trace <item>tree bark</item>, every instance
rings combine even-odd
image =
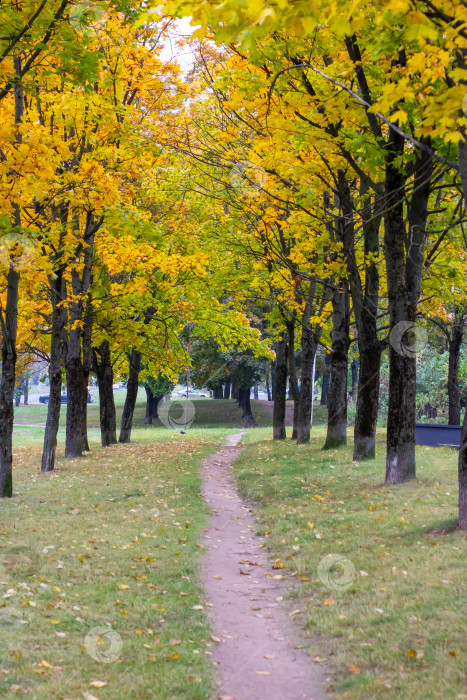
[[[12,447],[14,412],[13,404],[16,376],[16,366],[17,354],[16,350],[18,307],[20,274],[14,267],[11,259],[7,277],[7,291],[5,313],[0,309],[0,316],[2,336],[2,373],[0,389],[0,498],[13,497],[12,463],[13,456]],[[22,88],[20,79],[21,71],[21,59],[15,55],[13,62],[16,78],[14,88],[15,124],[19,125],[22,121],[24,105]],[[20,209],[18,205],[14,203],[12,224],[16,227],[21,227]],[[17,130],[16,141],[18,145],[22,143],[21,130]]]
[[[313,364],[319,341],[322,331],[322,327],[317,324],[313,330],[310,323],[312,309],[315,304],[316,283],[311,281],[306,300],[305,307],[302,318],[302,323],[301,346],[302,350],[301,357],[301,383],[297,423],[297,444],[301,444],[308,443],[310,439],[311,419],[312,377]],[[324,287],[321,299],[319,312],[320,314],[327,302],[328,296],[328,288]]]
[[[346,263],[355,319],[360,360],[360,368],[358,379],[356,414],[354,428],[354,447],[353,458],[355,462],[375,458],[376,432],[379,397],[379,383],[381,354],[384,345],[379,341],[377,324],[379,300],[379,272],[377,258],[379,251],[379,233],[381,218],[381,204],[378,200],[372,207],[369,199],[368,215],[363,222],[365,268],[363,285],[356,254],[353,206],[349,184],[343,171],[339,171],[338,175],[340,203],[343,215],[342,228],[343,250]],[[361,194],[368,196],[367,186],[360,186]]]
[[[111,355],[109,341],[103,341],[98,348],[92,348],[92,366],[98,380],[100,417],[101,444],[104,448],[117,443],[116,426],[116,413],[113,390],[113,370],[111,362]]]
[[[224,387],[224,393],[223,398],[226,399],[230,399],[231,386],[231,382],[230,381],[226,381]]]
[[[354,359],[351,363],[351,390],[350,395],[352,400],[356,400],[358,384],[359,366],[358,360]]]
[[[237,385],[233,382],[232,381],[231,388],[231,399],[238,400],[238,389]]]
[[[79,224],[75,221],[74,226],[77,233],[77,247],[83,250],[83,264],[81,274],[76,268],[71,271],[71,284],[74,300],[70,306],[68,339],[65,345],[65,366],[67,385],[67,404],[65,458],[72,458],[82,457],[83,450],[89,450],[87,439],[87,389],[91,358],[92,313],[89,292],[91,286],[94,243],[94,235],[103,221],[95,221],[92,213],[88,213],[83,238],[79,237]],[[84,319],[84,330],[82,327]]]
[[[288,373],[287,368],[288,355],[287,348],[287,336],[285,331],[281,338],[275,342],[276,356],[275,364],[276,370],[276,382],[273,411],[273,440],[282,440],[286,438],[285,416],[286,414],[287,376]]]
[[[239,405],[242,410],[242,415],[243,419],[244,427],[249,428],[258,426],[254,418],[251,407],[250,396],[251,387],[246,389],[239,387],[238,391],[239,395]]]
[[[51,292],[52,315],[51,322],[50,356],[49,371],[49,398],[41,464],[41,471],[45,472],[54,470],[61,406],[62,365],[63,347],[63,335],[66,319],[66,312],[61,304],[64,296],[63,269],[58,269],[53,277],[48,278]]]
[[[333,295],[332,332],[331,378],[328,405],[327,435],[323,449],[333,449],[347,444],[347,404],[348,350],[350,343],[349,333],[350,321],[350,310],[349,295],[346,287],[337,287]]]
[[[467,409],[464,415],[463,428],[462,426],[458,463],[459,502],[459,530],[467,530]]]
[[[389,388],[387,434],[386,484],[396,484],[415,478],[416,366],[416,354],[410,345],[406,345],[399,331],[404,327],[397,325],[409,323],[408,330],[414,329],[420,292],[424,257],[423,251],[425,236],[428,201],[430,190],[430,178],[433,167],[432,159],[425,152],[418,153],[414,180],[417,187],[412,194],[408,219],[410,238],[408,244],[405,230],[403,194],[407,179],[394,162],[403,153],[404,139],[390,129],[389,145],[386,166],[386,193],[385,232],[384,236],[388,293],[388,305],[390,320],[389,373]]]
[[[360,353],[360,364],[358,382],[357,401],[354,431],[354,442],[353,461],[363,461],[375,458],[376,440],[376,431],[379,399],[381,352],[372,343],[366,345],[362,342]]]
[[[324,406],[328,406],[328,402],[330,381],[330,371],[326,370],[323,372],[321,392],[320,405]],[[330,364],[330,355],[326,354],[325,362]]]
[[[11,265],[8,273],[7,284],[7,296],[5,313],[1,315],[2,327],[2,373],[0,391],[0,498],[12,497],[13,493],[12,466],[12,443],[14,412],[13,406],[16,374],[16,361],[17,357],[16,348],[18,301],[18,295],[20,275]]]
[[[266,366],[266,385],[267,399],[268,401],[272,401],[272,394],[270,388],[270,382],[269,375],[270,377],[269,370],[269,362]]]
[[[271,376],[271,396],[273,402],[275,397],[276,376],[276,371],[275,362],[271,362],[270,364]]]
[[[298,382],[295,355],[295,320],[292,320],[287,323],[288,343],[289,380],[289,385],[294,404],[293,417],[293,421],[292,440],[297,440],[297,434],[298,414],[299,406],[299,397]]]
[[[257,400],[258,400],[258,384],[256,381],[253,388],[254,392],[254,399]]]
[[[127,392],[121,421],[121,425],[119,439],[119,443],[126,443],[130,442],[132,426],[133,416],[137,398],[139,379],[139,374],[141,370],[141,361],[142,357],[139,351],[133,349],[129,358],[129,376],[127,384]]]
[[[459,368],[460,352],[462,343],[464,326],[464,318],[462,315],[460,322],[456,323],[453,328],[448,340],[449,346],[448,390],[449,422],[450,425],[460,425],[460,401],[459,378]]]
[[[28,401],[29,383],[29,377],[27,373],[24,379],[24,404],[25,406],[28,405]]]

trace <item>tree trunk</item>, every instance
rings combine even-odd
[[[230,399],[231,386],[231,382],[230,381],[226,381],[224,387],[224,393],[223,398],[226,399]]]
[[[459,498],[459,529],[463,530],[467,530],[467,409],[464,415],[463,428],[462,426],[458,465]]]
[[[49,282],[51,294],[52,311],[49,374],[49,398],[41,464],[41,471],[45,472],[54,470],[61,406],[62,365],[63,345],[63,335],[66,319],[65,311],[60,304],[64,296],[63,269],[58,269],[54,278],[50,277]]]
[[[12,443],[14,412],[13,406],[16,374],[16,361],[17,357],[16,348],[18,301],[18,295],[20,275],[11,265],[8,273],[7,284],[7,296],[5,314],[1,310],[2,336],[2,373],[0,391],[0,498],[12,497],[13,493],[12,468]]]
[[[320,405],[324,406],[328,406],[328,401],[330,381],[330,371],[325,370],[323,373],[322,382],[321,392]],[[326,356],[326,363],[329,357],[329,363],[330,361],[330,356],[328,353]]]
[[[250,394],[251,388],[244,389],[239,387],[238,391],[239,393],[239,405],[242,410],[242,415],[243,419],[244,427],[248,428],[258,426],[255,420],[252,412],[250,398]]]
[[[2,373],[0,389],[0,498],[13,497],[12,463],[13,456],[12,447],[14,412],[13,404],[16,376],[16,363],[17,355],[16,350],[18,307],[20,274],[13,266],[11,259],[7,279],[7,288],[5,312],[0,307],[0,315],[2,342]],[[16,78],[14,92],[15,124],[19,125],[22,121],[24,105],[22,86],[20,78],[21,72],[21,59],[15,55],[13,62]],[[13,204],[13,226],[21,227],[21,219],[19,205]],[[18,128],[15,141],[20,145],[23,141],[21,132]]]
[[[235,400],[238,400],[238,390],[237,385],[233,382],[232,381],[231,388],[231,398]]]
[[[460,353],[463,336],[463,324],[464,320],[462,316],[460,323],[456,323],[449,338],[449,357],[448,380],[449,423],[451,425],[460,425],[460,401],[459,378],[459,367]]]
[[[25,406],[28,405],[28,401],[29,381],[29,377],[27,374],[24,379],[24,404]]]
[[[358,360],[354,359],[351,364],[351,391],[350,393],[352,400],[356,400],[358,383],[359,365]]]
[[[276,376],[276,371],[275,362],[271,362],[270,364],[271,374],[271,395],[273,402],[275,397]]]
[[[214,399],[222,399],[223,397],[223,386],[221,385],[217,385],[214,389]]]
[[[108,341],[103,341],[99,347],[92,349],[92,362],[93,368],[98,380],[100,417],[101,444],[104,448],[117,443],[116,426],[116,413],[113,390],[113,370],[111,362],[111,356],[110,347]]]
[[[268,401],[272,401],[272,394],[270,389],[269,370],[269,362],[266,366],[266,385],[267,399]]]
[[[90,450],[87,431],[87,421],[89,376],[92,362],[92,337],[93,317],[91,296],[88,294],[85,313],[85,322],[82,341],[82,365],[83,363],[82,390],[81,431],[82,439],[82,450],[89,452]],[[113,401],[113,390],[111,386],[111,397]],[[91,285],[91,279],[88,286]]]
[[[293,421],[292,439],[297,440],[297,428],[299,404],[299,395],[297,373],[295,355],[295,319],[287,323],[288,339],[288,350],[289,372],[289,385],[292,396],[294,402]]]
[[[254,390],[254,399],[257,400],[258,400],[258,384],[256,381],[253,388]]]
[[[273,411],[273,440],[282,440],[286,438],[286,429],[285,425],[286,405],[287,379],[287,362],[288,358],[287,347],[287,339],[285,331],[283,335],[275,344],[276,354],[275,366],[276,368],[276,382]]]
[[[389,145],[386,163],[386,194],[385,231],[384,236],[390,324],[389,370],[389,388],[387,436],[386,484],[396,484],[415,477],[416,365],[416,352],[413,346],[404,341],[407,332],[416,333],[416,318],[421,286],[428,201],[430,190],[430,177],[433,166],[431,158],[423,152],[417,154],[417,162],[414,175],[415,183],[420,183],[414,191],[410,202],[408,222],[410,238],[407,242],[404,215],[404,200],[405,177],[400,171],[400,167],[393,162],[403,154],[404,139],[390,129]]]
[[[101,223],[96,223],[92,214],[88,213],[84,235],[80,238],[78,222],[74,224],[77,234],[77,246],[84,246],[83,257],[83,268],[81,274],[76,268],[71,271],[71,283],[74,300],[71,304],[69,322],[68,340],[65,346],[65,366],[67,385],[67,402],[65,458],[72,458],[82,457],[83,450],[90,450],[87,441],[87,388],[91,358],[91,346],[92,318],[89,293],[92,277],[94,235]],[[81,328],[84,316],[84,329]],[[84,306],[86,300],[86,313]]]
[[[127,384],[127,392],[121,421],[121,425],[119,439],[119,443],[126,443],[130,442],[133,417],[138,392],[139,374],[141,370],[141,354],[138,350],[133,349],[129,358],[129,376]]]
[[[311,313],[315,304],[316,283],[311,281],[302,318],[302,325],[301,346],[302,350],[301,357],[301,383],[297,423],[297,444],[301,444],[308,443],[310,439],[311,421],[312,377],[314,360],[322,330],[322,326],[316,325],[313,330],[310,323]],[[321,313],[329,297],[328,287],[324,287],[318,311],[318,315]]]
[[[354,210],[350,188],[344,172],[340,170],[338,174],[340,206],[343,214],[342,225],[342,235],[344,256],[346,263],[355,319],[360,360],[355,423],[354,428],[354,447],[353,460],[358,461],[375,458],[376,429],[378,412],[380,363],[383,344],[379,341],[377,325],[379,301],[379,272],[377,259],[379,254],[379,232],[382,215],[381,210],[381,202],[377,199],[372,205],[367,185],[361,185],[360,194],[369,198],[368,214],[363,221],[364,249],[364,285],[356,255],[355,231],[353,215]]]
[[[358,382],[357,401],[354,431],[354,444],[353,461],[363,461],[375,458],[376,434],[380,385],[380,373],[381,355],[378,342],[378,349],[372,344],[366,345],[362,342],[360,352],[360,363]]]
[[[332,449],[347,444],[347,394],[348,360],[350,313],[349,295],[347,289],[337,288],[333,295],[332,332],[331,378],[328,405],[328,416],[326,440],[323,449]]]

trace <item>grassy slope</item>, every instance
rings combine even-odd
[[[456,474],[457,452],[448,449],[418,448],[418,480],[389,489],[382,486],[384,475],[384,444],[375,462],[358,465],[351,462],[351,447],[332,452],[321,452],[325,429],[314,430],[312,445],[298,447],[290,442],[276,442],[266,439],[267,431],[257,431],[246,436],[247,447],[236,464],[236,472],[243,494],[259,503],[262,531],[268,533],[270,550],[283,564],[282,574],[298,584],[292,595],[294,608],[301,610],[294,617],[311,637],[316,662],[323,664],[333,681],[330,685],[340,699],[411,699],[466,698],[467,668],[465,561],[466,535],[455,530],[457,497]],[[339,578],[346,571],[338,566],[332,570],[336,587],[328,589],[319,578],[317,568],[322,558],[334,553],[342,555],[353,563],[356,573],[352,586],[338,590]]]

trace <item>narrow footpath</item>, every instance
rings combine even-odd
[[[304,650],[294,648],[292,624],[287,614],[280,606],[279,600],[284,592],[283,584],[264,573],[271,572],[271,565],[261,547],[262,539],[255,534],[255,522],[248,507],[239,496],[232,474],[232,465],[242,448],[237,446],[242,433],[228,437],[226,446],[203,462],[203,494],[211,511],[210,523],[204,535],[205,554],[203,584],[210,607],[210,620],[217,642],[213,657],[218,670],[219,691],[217,697],[223,700],[324,700],[325,695],[310,658]]]

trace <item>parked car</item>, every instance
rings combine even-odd
[[[43,403],[44,404],[48,404],[49,402],[50,396],[51,395],[48,394],[39,396],[39,402]],[[61,403],[66,405],[67,401],[67,392],[65,391],[61,393]],[[93,402],[93,398],[91,394],[88,389],[87,396],[87,403],[91,403]]]
[[[112,385],[114,390],[125,389],[126,387],[124,383],[122,382],[118,382]]]
[[[205,397],[206,395],[196,391],[190,390],[186,391],[186,390],[182,391],[177,392],[178,395],[184,397],[188,396],[189,397]]]

